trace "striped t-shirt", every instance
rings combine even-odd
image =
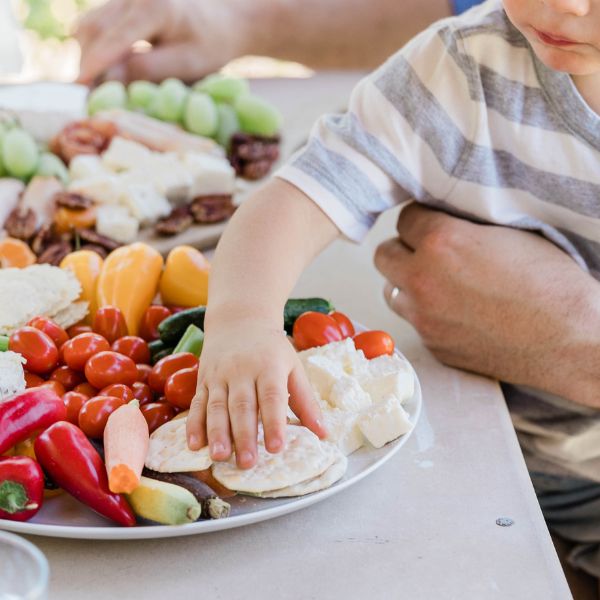
[[[311,197],[347,237],[358,242],[365,236],[381,212],[411,199],[478,222],[493,223],[540,232],[570,254],[580,265],[600,280],[600,117],[582,100],[569,75],[546,68],[536,57],[529,44],[508,19],[499,0],[490,0],[458,17],[442,20],[419,35],[355,88],[347,114],[325,116],[318,121],[306,146],[277,173]],[[504,390],[530,469],[558,474],[577,475],[600,481],[600,412],[537,391],[505,385]]]

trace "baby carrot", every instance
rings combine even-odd
[[[149,432],[147,422],[140,410],[138,400],[134,400],[120,407],[110,415],[104,431],[104,439],[105,461],[110,491],[114,493],[131,493],[139,484],[141,475],[149,445]]]

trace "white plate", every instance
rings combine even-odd
[[[347,472],[342,479],[329,488],[303,497],[279,499],[263,499],[239,495],[227,500],[232,504],[231,516],[222,519],[199,521],[191,524],[175,526],[152,525],[127,528],[117,527],[65,493],[46,500],[42,509],[32,520],[25,523],[0,520],[0,529],[23,534],[65,538],[118,540],[162,538],[193,535],[243,526],[278,517],[317,503],[353,485],[377,469],[393,456],[406,442],[415,427],[411,431],[380,449],[364,447],[349,456]],[[410,416],[411,422],[416,425],[421,410],[422,398],[418,379],[413,370],[415,381],[415,393],[403,405]]]

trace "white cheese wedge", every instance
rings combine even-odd
[[[338,409],[329,409],[322,412],[324,425],[327,430],[327,441],[336,445],[344,455],[348,455],[361,448],[364,444],[364,437],[358,425],[359,414],[346,412]]]
[[[183,163],[185,167],[192,176],[193,181],[190,192],[190,197],[193,198],[200,196],[213,195],[229,195],[235,192],[236,181],[234,169],[226,159],[216,156],[200,153],[186,153],[183,158]]]
[[[155,223],[157,220],[170,214],[172,207],[166,198],[156,188],[152,183],[133,184],[123,185],[121,193],[119,197],[120,202],[138,222],[144,225]]]
[[[378,403],[384,400],[388,395],[394,395],[402,402],[412,396],[414,392],[414,375],[408,362],[397,355],[385,355],[367,361],[367,365],[357,377],[362,387],[371,397],[373,403]]]
[[[358,425],[365,438],[376,448],[380,448],[389,442],[396,439],[411,430],[413,426],[409,419],[409,415],[402,407],[399,399],[394,395],[390,395],[382,401],[363,412],[358,419]]]
[[[134,141],[117,136],[115,136],[111,141],[110,145],[106,151],[102,154],[102,163],[105,168],[118,172],[133,169],[146,163],[151,159],[153,153],[145,146]]]
[[[139,222],[135,217],[131,216],[128,209],[124,206],[103,205],[98,207],[96,214],[96,232],[123,244],[128,244],[134,242],[137,237],[139,229]]]
[[[73,181],[68,185],[68,190],[77,193],[90,197],[99,204],[118,204],[123,187],[117,176],[104,173],[100,173],[84,178]]]
[[[81,154],[72,158],[69,164],[69,175],[71,180],[77,180],[108,173],[103,164],[102,159],[97,155],[87,155]]]
[[[365,392],[359,383],[354,377],[348,376],[344,376],[336,381],[331,388],[329,399],[329,404],[333,407],[338,408],[342,410],[354,412],[360,411],[366,408],[372,404],[371,398],[369,394]]]

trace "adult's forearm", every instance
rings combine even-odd
[[[314,68],[349,68],[366,69],[375,67],[415,35],[432,23],[451,14],[449,0],[251,0],[234,0],[240,3],[240,14],[244,14],[250,26],[251,33],[248,37],[248,53],[266,55],[281,59],[297,61]]]

